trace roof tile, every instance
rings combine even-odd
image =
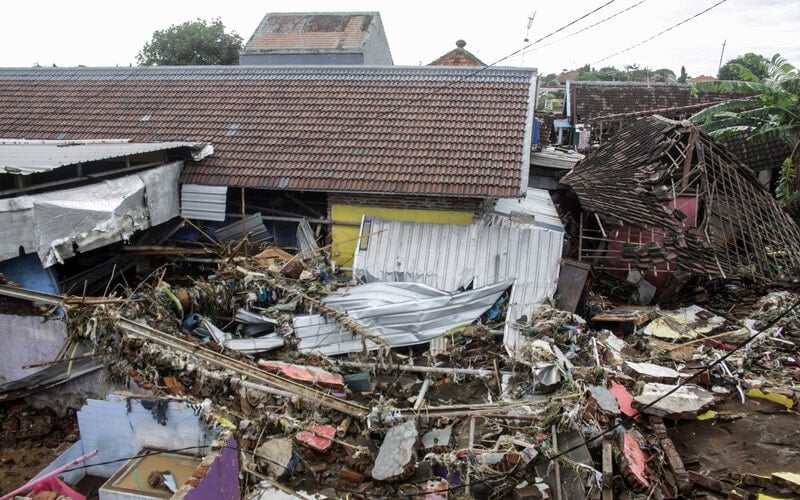
[[[523,137],[534,70],[489,68],[478,72],[461,68],[372,68],[234,67],[129,68],[97,69],[88,68],[0,69],[0,137],[51,140],[64,133],[68,139],[126,138],[138,142],[179,140],[213,142],[215,155],[185,168],[182,182],[277,189],[282,176],[292,177],[291,189],[304,190],[417,193],[431,195],[517,196],[521,183],[521,164],[526,143]],[[404,174],[413,167],[418,181],[410,182]],[[481,186],[476,192],[463,187],[471,183]],[[233,135],[229,133],[232,122],[240,124]]]

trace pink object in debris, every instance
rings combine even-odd
[[[640,446],[636,439],[628,431],[623,434],[623,452],[627,461],[629,469],[636,479],[642,483],[645,487],[649,487],[649,482],[645,474],[645,458]]]
[[[296,381],[337,390],[344,390],[345,386],[343,376],[331,373],[316,367],[295,365],[278,361],[260,360],[256,363],[259,367],[268,371],[280,373],[281,375]]]
[[[40,482],[36,483],[33,487],[30,495],[34,497],[43,492],[52,492],[57,494],[59,498],[65,497],[74,500],[86,500],[85,496],[75,491],[57,477],[49,477]]]
[[[303,431],[298,432],[296,435],[298,441],[321,452],[326,451],[331,445],[333,441],[332,440],[336,434],[337,428],[329,425],[310,425]]]
[[[636,417],[639,415],[639,411],[632,407],[633,398],[624,386],[612,380],[610,389],[609,390],[615,397],[622,413],[630,417]]]

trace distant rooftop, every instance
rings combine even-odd
[[[329,13],[267,13],[246,44],[241,54],[242,64],[298,64],[298,62],[286,61],[286,55],[295,54],[315,55],[324,54],[362,54],[364,59],[363,64],[391,65],[392,61],[379,13],[375,12],[333,12]],[[252,60],[256,55],[281,54],[285,56],[280,62]],[[342,64],[343,62],[333,59],[330,64]],[[343,63],[352,64],[354,60]]]
[[[465,49],[466,43],[464,40],[456,40],[456,48],[450,51],[427,65],[431,66],[488,66],[473,54]]]

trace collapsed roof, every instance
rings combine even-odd
[[[602,257],[604,266],[615,270],[636,269],[643,271],[683,271],[715,278],[747,278],[759,281],[777,280],[800,272],[800,229],[758,182],[754,174],[723,147],[690,123],[669,120],[659,116],[651,116],[640,120],[616,134],[611,140],[578,164],[563,180],[577,194],[584,214],[596,214],[600,226],[595,234],[596,256]],[[582,232],[582,246],[587,245],[588,229]]]

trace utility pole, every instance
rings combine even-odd
[[[529,36],[532,25],[536,15],[537,11],[535,10],[528,18],[528,22],[527,26],[526,35],[524,39],[525,43],[529,42]]]
[[[719,62],[718,69],[718,75],[719,77],[719,72],[721,68],[722,63],[725,49],[726,43],[727,40],[724,40],[722,46],[722,48]]]
[[[536,15],[536,9],[528,18],[527,28],[524,40],[525,44],[529,42],[529,37],[531,28]],[[525,51],[523,50],[520,65],[524,66]]]

